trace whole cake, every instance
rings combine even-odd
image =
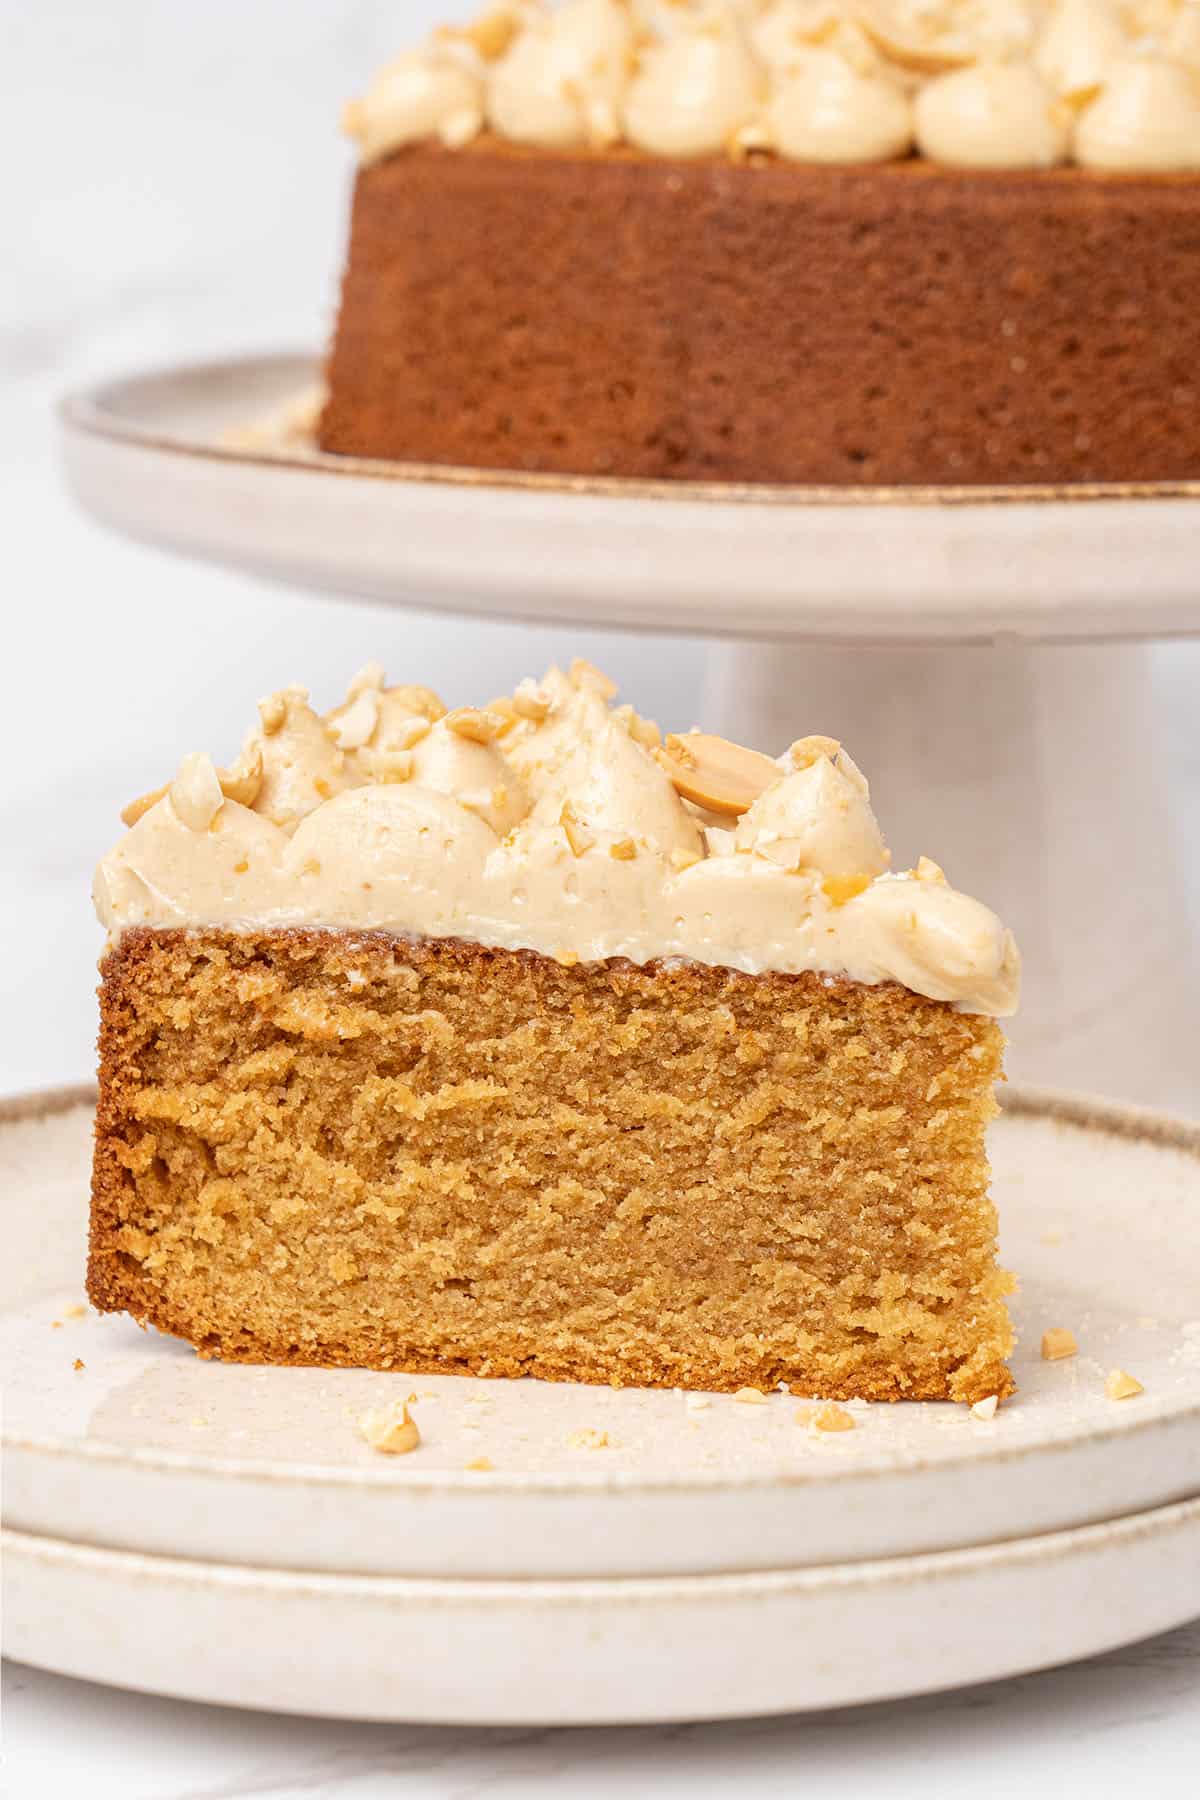
[[[586,0],[502,0],[470,27],[444,30],[387,68],[345,117],[362,155],[319,446],[336,454],[504,469],[716,481],[824,484],[1159,482],[1200,477],[1200,9],[1198,0]]]
[[[322,719],[297,687],[273,695],[232,767],[189,755],[172,783],[127,808],[128,832],[99,867],[95,899],[111,938],[102,964],[100,1074],[89,1274],[91,1300],[188,1339],[204,1356],[736,1390],[746,1385],[837,1397],[980,1399],[1009,1392],[1008,1278],[997,1266],[984,1137],[1019,975],[1013,940],[990,911],[952,888],[932,861],[893,875],[860,770],[833,739],[802,738],[776,761],[700,732],[662,740],[586,663],[482,707],[448,711],[427,688],[388,685],[373,665],[356,678],[345,703]]]

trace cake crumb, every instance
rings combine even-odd
[[[465,1467],[468,1472],[491,1472],[494,1468],[494,1463],[486,1456],[479,1456],[466,1464]]]
[[[822,1432],[842,1432],[855,1429],[857,1424],[851,1414],[835,1403],[830,1402],[822,1406],[817,1412],[813,1422],[815,1429]]]
[[[750,1405],[766,1405],[768,1396],[754,1387],[744,1386],[735,1391],[733,1398],[735,1402]]]
[[[970,1411],[973,1418],[990,1422],[995,1418],[1000,1403],[997,1394],[992,1394],[972,1404]]]
[[[1134,1377],[1124,1370],[1116,1369],[1110,1371],[1105,1380],[1105,1393],[1108,1399],[1116,1401],[1136,1396],[1144,1392],[1143,1385]]]
[[[574,1449],[596,1450],[611,1446],[608,1432],[595,1428],[584,1428],[571,1433],[567,1440],[569,1448]]]
[[[1075,1356],[1078,1351],[1077,1341],[1071,1329],[1055,1327],[1047,1330],[1042,1334],[1040,1350],[1041,1358],[1047,1361],[1061,1360]]]
[[[358,1426],[361,1435],[372,1448],[380,1453],[402,1455],[414,1451],[422,1441],[416,1422],[411,1418],[406,1402],[393,1402],[386,1407],[369,1410],[359,1417]]]

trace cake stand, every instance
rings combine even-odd
[[[236,436],[249,420],[281,414],[318,373],[311,356],[271,354],[119,380],[69,398],[62,410],[64,464],[74,493],[100,520],[142,539],[288,583],[384,604],[732,640],[714,647],[703,717],[710,727],[772,751],[811,731],[841,737],[869,772],[898,867],[941,849],[954,883],[987,898],[1016,930],[1027,964],[1026,1003],[1013,1031],[1012,1070],[1024,1079],[1195,1109],[1199,1103],[1194,1037],[1199,968],[1151,695],[1148,640],[1200,632],[1200,483],[1057,489],[792,489],[554,477],[329,458],[269,430]]]

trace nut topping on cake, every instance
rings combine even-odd
[[[171,803],[177,815],[189,829],[199,832],[207,830],[223,803],[224,798],[216,770],[208,756],[202,753],[194,753],[184,757],[178,774],[169,791]]]
[[[730,817],[741,817],[768,787],[781,778],[781,770],[769,757],[717,736],[696,732],[682,736],[669,734],[656,758],[667,773],[679,795],[707,811]]]
[[[1191,7],[1116,5],[1107,0],[1006,0],[1000,6],[918,0],[760,0],[745,7],[694,0],[634,6],[626,0],[565,0],[551,8],[529,3],[492,6],[467,27],[444,27],[378,72],[364,97],[345,106],[341,122],[367,164],[422,139],[461,149],[487,126],[504,138],[545,149],[604,148],[621,141],[664,159],[726,154],[734,163],[769,155],[804,163],[878,163],[907,156],[913,141],[933,160],[961,166],[1038,167],[1069,158],[1095,166],[1129,169],[1197,167],[1199,102],[1187,84],[1200,62],[1200,32]]]
[[[445,727],[460,736],[480,744],[490,744],[504,730],[505,720],[497,713],[470,707],[461,707],[447,714],[444,720]]]
[[[526,683],[492,707],[446,710],[428,688],[386,686],[377,666],[358,675],[346,703],[320,718],[302,687],[284,689],[261,704],[261,725],[232,767],[220,771],[205,757],[186,759],[175,781],[125,810],[130,830],[97,871],[96,906],[112,931],[132,925],[259,924],[380,930],[412,937],[447,937],[577,961],[685,959],[752,973],[819,971],[869,983],[895,982],[963,1009],[1003,1016],[1015,1007],[1020,962],[1011,938],[991,912],[954,888],[927,857],[908,875],[893,876],[864,776],[834,737],[802,737],[779,760],[698,730],[654,744],[657,729],[627,706],[611,707],[614,683],[582,661]]]

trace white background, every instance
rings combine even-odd
[[[51,404],[62,389],[124,368],[231,350],[320,344],[330,328],[351,161],[335,130],[338,107],[376,65],[443,12],[442,5],[364,0],[0,0],[0,181],[4,243],[0,304],[0,500],[4,689],[0,725],[1,1093],[86,1078],[92,1065],[94,961],[100,944],[87,899],[93,862],[117,835],[119,805],[164,778],[187,748],[233,752],[261,692],[299,678],[327,705],[359,664],[377,656],[397,679],[425,680],[457,699],[482,699],[549,661],[584,653],[613,672],[641,708],[675,728],[693,722],[706,651],[700,644],[367,612],[187,565],[106,536],[72,511],[56,483]],[[659,1733],[485,1734],[360,1729],[268,1721],[116,1696],[20,1671],[9,1671],[9,1792],[22,1797],[81,1790],[93,1796],[355,1794],[697,1793],[998,1794],[1011,1787],[1063,1797],[1123,1792],[1138,1779],[1163,1800],[1186,1793],[1185,1757],[1200,1750],[1196,1629],[1090,1668],[955,1697],[831,1719]],[[1157,652],[1163,743],[1147,747],[1147,781],[1165,782],[1192,819],[1200,806],[1200,647],[1176,645]],[[1097,771],[1097,831],[1104,831],[1103,771]]]

